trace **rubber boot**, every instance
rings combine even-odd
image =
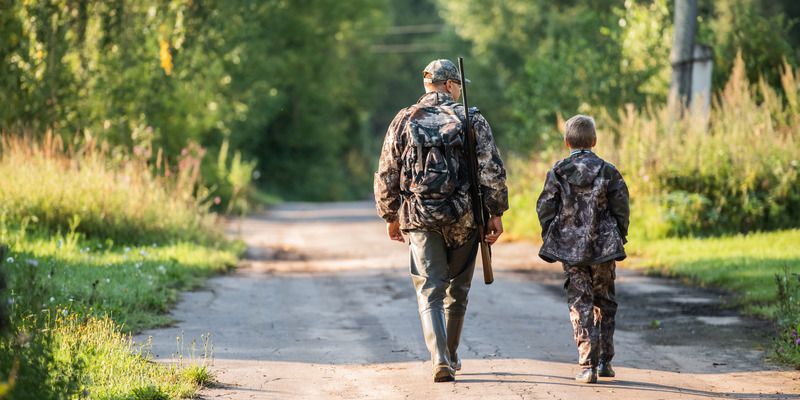
[[[454,372],[450,363],[449,353],[447,347],[447,336],[445,319],[443,310],[427,310],[420,314],[421,323],[426,345],[431,354],[434,374],[434,382],[446,382],[454,380]]]
[[[453,316],[447,315],[446,318],[447,342],[452,369],[455,371],[461,371],[461,360],[458,356],[457,349],[459,345],[464,322],[464,316]]]
[[[610,362],[608,361],[601,360],[598,365],[598,376],[601,377],[615,377],[615,372],[612,367]]]

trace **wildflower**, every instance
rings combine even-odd
[[[796,339],[795,340],[794,342],[795,346],[800,346],[800,338]]]
[[[67,300],[70,302],[74,302],[74,298],[71,297]]]
[[[166,272],[166,269],[164,265],[159,265],[158,267],[158,271],[163,274]]]
[[[15,302],[14,298],[13,297],[9,297],[7,300],[7,304],[9,305],[13,305]]]
[[[90,393],[88,389],[84,389],[82,392],[82,396],[88,398]]]
[[[219,205],[221,202],[221,198],[218,196],[216,196],[213,201],[215,205]]]
[[[54,297],[50,297],[49,301],[51,302],[51,303],[55,301],[55,298]]]
[[[26,262],[27,265],[31,267],[38,267],[39,263],[38,260],[34,259],[27,259]]]
[[[14,263],[14,258],[12,257],[8,257],[6,260],[7,263]]]
[[[142,249],[142,250],[139,251],[139,254],[144,257],[148,256],[147,255],[147,252],[146,251]]]
[[[103,245],[101,244],[97,244],[97,248],[100,249],[104,248],[103,247]]]
[[[155,242],[151,244],[151,247],[156,248],[157,246],[157,242],[156,244]]]
[[[66,309],[64,309],[62,311],[61,310],[62,316],[66,317],[68,314],[68,310]]]
[[[111,282],[110,278],[107,278],[105,279],[106,283],[110,283]]]
[[[63,244],[63,240],[62,239],[58,239],[56,244],[58,249],[62,248]]]
[[[126,246],[124,249],[125,254],[126,253],[130,252],[131,248]]]

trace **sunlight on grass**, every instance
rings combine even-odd
[[[634,267],[647,269],[668,275],[688,278],[693,283],[726,289],[738,294],[738,302],[747,312],[766,317],[775,317],[777,294],[774,275],[782,273],[786,266],[792,272],[800,274],[800,230],[784,231],[705,239],[691,238],[679,238],[645,242],[631,242],[629,248],[632,253],[642,256],[639,262],[628,264]]]

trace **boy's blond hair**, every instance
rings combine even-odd
[[[572,117],[565,122],[565,140],[570,147],[576,149],[587,149],[593,147],[596,142],[596,137],[595,122],[593,118],[589,116],[579,114]]]

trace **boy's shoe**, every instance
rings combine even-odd
[[[582,371],[575,376],[575,380],[582,383],[597,383],[597,372],[596,368],[592,367],[587,368],[583,368]]]
[[[462,366],[461,360],[460,358],[456,356],[453,360],[453,358],[451,358],[451,366],[454,371],[460,371]]]
[[[438,366],[434,371],[434,383],[445,382],[450,382],[455,381],[455,371],[449,366]]]
[[[598,369],[598,376],[601,377],[615,377],[615,372],[612,367],[610,362],[601,361],[598,366],[597,371]]]

